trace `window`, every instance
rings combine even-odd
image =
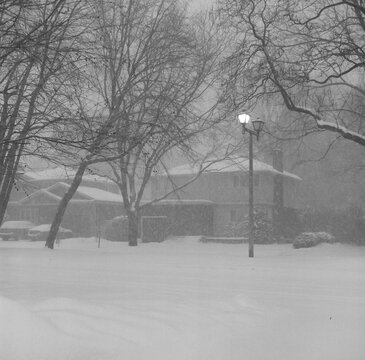
[[[230,213],[230,221],[232,222],[236,222],[238,218],[237,213],[237,211],[235,210],[231,210]]]
[[[244,187],[249,186],[249,178],[248,174],[242,175],[240,175],[234,174],[232,178],[233,182],[233,187],[235,188],[240,187]],[[254,186],[258,186],[259,184],[259,176],[258,174],[254,174],[253,179]]]
[[[233,176],[233,187],[236,188],[239,186],[239,176],[235,174]]]

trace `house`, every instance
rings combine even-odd
[[[11,194],[10,201],[16,201],[25,197],[36,191],[50,186],[58,182],[71,183],[77,171],[68,167],[61,167],[48,168],[37,171],[29,171],[19,175],[17,185],[13,190]],[[111,181],[99,175],[86,173],[83,177],[81,185],[98,188],[115,193],[119,193],[118,187]]]
[[[7,218],[13,220],[29,220],[36,224],[40,224],[51,223],[53,219],[60,201],[65,193],[69,188],[75,174],[75,171],[62,168],[56,168],[52,169],[48,169],[37,172],[30,172],[26,173],[22,176],[23,186],[13,192],[7,211]],[[88,236],[97,234],[103,221],[111,219],[116,216],[121,214],[123,210],[123,201],[114,184],[99,176],[86,174],[72,199],[67,207],[62,224],[65,227],[70,229],[77,235]]]
[[[165,217],[168,229],[164,232],[170,235],[194,235],[227,236],[226,228],[243,221],[248,212],[248,160],[244,158],[231,158],[220,161],[212,161],[200,175],[198,167],[187,164],[170,169],[167,173],[153,174],[150,183],[151,200],[163,199],[143,208],[142,217]],[[86,175],[67,208],[62,225],[72,230],[77,235],[86,236],[95,235],[101,230],[103,223],[125,213],[122,198],[109,183],[102,178]],[[9,219],[31,220],[36,224],[51,223],[61,198],[70,186],[74,173],[64,173],[60,169],[27,175],[30,185],[36,190],[9,204]],[[254,207],[263,211],[268,217],[272,217],[277,202],[290,214],[299,207],[297,196],[297,188],[301,179],[294,174],[279,170],[273,166],[255,159],[253,163]],[[278,183],[280,191],[277,195]],[[188,185],[182,186],[190,181]]]
[[[120,214],[123,210],[123,201],[120,194],[112,193],[98,188],[85,186],[79,186],[76,192],[67,207],[62,224],[63,226],[72,230],[74,234],[78,235],[87,236],[96,235],[100,229],[99,228],[104,221],[111,219]],[[41,224],[52,223],[54,217],[59,203],[65,192],[69,189],[70,185],[66,183],[58,182],[46,188],[38,190],[18,201],[12,203],[10,211],[14,220],[18,219],[31,221],[36,224]]]
[[[224,236],[227,225],[241,221],[248,212],[248,160],[244,158],[232,158],[222,161],[213,162],[200,174],[198,178],[185,187],[178,189],[184,184],[192,180],[198,173],[200,168],[187,164],[170,169],[168,173],[154,175],[151,180],[151,194],[153,199],[158,199],[172,192],[166,199],[157,203],[152,212],[172,218],[171,223],[175,225],[173,231],[175,235],[205,235]],[[266,213],[268,217],[272,217],[274,205],[274,189],[278,178],[282,184],[281,203],[287,209],[294,209],[298,207],[296,195],[297,185],[301,179],[294,174],[284,171],[280,171],[268,164],[254,159],[253,164],[254,194],[254,206]]]

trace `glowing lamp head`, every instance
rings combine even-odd
[[[239,116],[238,114],[238,119],[240,123],[245,125],[249,123],[250,119],[250,116],[247,114],[240,114]]]

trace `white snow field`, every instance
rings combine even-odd
[[[22,241],[12,242],[0,241],[0,360],[124,360],[238,360],[365,360],[365,247],[354,247],[335,244],[295,250],[289,245],[263,245],[255,247],[255,258],[248,258],[247,245],[231,245],[200,243],[194,238],[181,238],[159,243],[141,244],[137,247],[130,247],[125,243],[102,241],[99,249],[94,239],[74,239],[62,240],[60,246],[52,250],[44,248],[44,243]]]

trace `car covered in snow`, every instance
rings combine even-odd
[[[44,241],[46,240],[51,227],[51,224],[40,224],[42,225],[35,226],[28,230],[28,237],[30,240],[37,241]],[[57,239],[63,239],[72,237],[73,234],[71,230],[61,227],[60,226],[57,235]]]
[[[26,239],[28,234],[29,229],[30,229],[35,226],[35,224],[29,221],[25,221],[21,220],[23,221],[6,221],[1,225],[0,230],[0,237],[4,240],[11,240]]]

